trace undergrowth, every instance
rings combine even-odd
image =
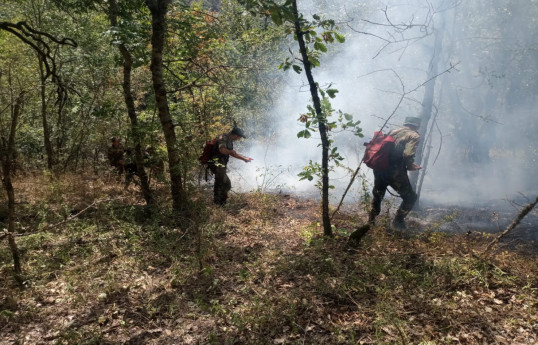
[[[450,221],[451,213],[438,224],[428,224],[427,231],[411,234],[389,233],[382,218],[354,253],[345,251],[347,236],[361,220],[349,215],[339,216],[334,238],[324,238],[319,224],[319,202],[257,192],[246,195],[233,195],[227,206],[215,208],[203,194],[192,203],[190,214],[182,220],[175,217],[164,199],[153,210],[145,207],[135,189],[124,191],[121,187],[92,180],[91,184],[79,178],[39,189],[38,178],[17,185],[24,207],[18,207],[20,236],[16,239],[22,254],[25,288],[18,288],[11,277],[11,258],[6,245],[0,247],[1,292],[0,311],[0,344],[398,344],[532,344],[538,340],[537,260],[512,252],[498,252],[486,260],[480,254],[488,239],[482,235],[471,238],[439,232],[441,223]]]

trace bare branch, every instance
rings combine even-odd
[[[56,38],[50,34],[31,28],[26,22],[22,21],[15,24],[8,22],[0,22],[0,30],[8,31],[14,35],[37,52],[43,59],[46,70],[46,78],[51,75],[55,78],[59,78],[56,72],[56,65],[50,45],[42,38],[44,37],[54,43],[61,45],[68,45],[73,47],[77,47],[77,43],[73,40],[69,38],[59,39]]]
[[[535,200],[523,208],[514,220],[501,234],[488,244],[488,245],[482,254],[486,255],[489,250],[497,243],[501,240],[500,239],[506,235],[514,229],[521,221],[538,203],[538,195]]]
[[[460,0],[453,4],[436,10],[431,2],[427,2],[427,12],[425,13],[423,22],[419,23],[416,22],[416,18],[413,14],[406,22],[399,23],[395,23],[390,16],[388,7],[382,9],[384,20],[383,22],[378,22],[366,19],[361,19],[361,21],[375,27],[393,29],[386,32],[386,37],[383,37],[379,34],[358,30],[347,24],[350,29],[357,33],[372,36],[385,42],[372,58],[374,59],[390,46],[400,44],[406,44],[401,48],[403,54],[411,44],[431,35],[434,30],[433,20],[435,15],[440,12],[448,10],[458,5]]]

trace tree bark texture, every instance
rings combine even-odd
[[[20,260],[20,254],[14,237],[15,229],[15,194],[11,178],[11,169],[14,157],[15,137],[19,118],[21,111],[23,99],[23,93],[16,100],[12,112],[11,126],[7,143],[3,143],[2,157],[3,184],[7,194],[8,202],[8,231],[7,235],[8,239],[8,244],[12,254],[16,280],[20,283],[22,271]]]
[[[131,132],[135,145],[135,162],[137,170],[137,174],[140,179],[142,193],[145,200],[148,205],[152,204],[154,200],[151,189],[150,189],[148,177],[144,168],[144,159],[141,144],[139,130],[139,124],[135,106],[134,99],[131,88],[131,75],[133,63],[131,54],[130,53],[123,43],[118,46],[118,47],[123,59],[123,83],[122,83],[124,98],[128,114],[131,124]],[[117,26],[118,9],[116,0],[109,0],[110,12],[110,21],[112,26]]]
[[[170,0],[146,0],[146,3],[152,15],[152,45],[151,68],[153,85],[158,112],[167,147],[169,168],[171,183],[171,192],[173,205],[173,209],[177,211],[181,210],[183,202],[183,191],[179,150],[178,151],[176,136],[167,100],[166,88],[163,76],[163,51],[166,26],[166,21],[165,17]]]
[[[322,110],[317,86],[314,80],[311,69],[311,64],[308,58],[306,46],[304,39],[304,33],[300,25],[300,20],[298,12],[296,0],[292,0],[292,5],[294,17],[295,30],[306,75],[309,83],[311,96],[318,121],[318,128],[321,136],[322,148],[322,216],[324,232],[324,235],[328,236],[332,236],[332,231],[329,212],[329,183],[328,154],[330,145],[327,133],[327,129],[324,116]]]

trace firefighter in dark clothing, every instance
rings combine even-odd
[[[124,171],[124,154],[125,150],[123,146],[120,141],[120,139],[116,137],[112,137],[110,140],[112,145],[108,147],[107,152],[107,157],[111,166],[114,167],[117,173],[117,177],[118,181],[119,181]]]
[[[395,229],[405,229],[406,227],[404,219],[411,210],[416,202],[417,196],[410,183],[407,173],[407,171],[422,169],[414,161],[414,159],[420,137],[418,131],[421,121],[419,117],[407,117],[404,122],[404,126],[388,133],[395,139],[394,144],[394,148],[389,156],[390,167],[384,171],[374,171],[374,179],[373,198],[368,221],[370,225],[374,224],[376,216],[381,212],[381,204],[388,186],[391,186],[400,196],[403,200],[398,209],[392,224]]]
[[[216,151],[208,162],[208,167],[215,176],[214,191],[214,204],[223,205],[226,203],[231,186],[231,182],[227,174],[227,164],[230,156],[242,160],[247,163],[253,159],[239,154],[233,149],[233,142],[246,137],[244,133],[240,128],[234,127],[229,133],[225,133],[217,137]]]

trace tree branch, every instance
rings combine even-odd
[[[483,256],[487,254],[490,249],[497,243],[499,242],[501,238],[502,238],[514,229],[521,221],[538,203],[538,195],[535,200],[523,208],[511,224],[496,238],[488,244],[488,245],[482,254]]]

